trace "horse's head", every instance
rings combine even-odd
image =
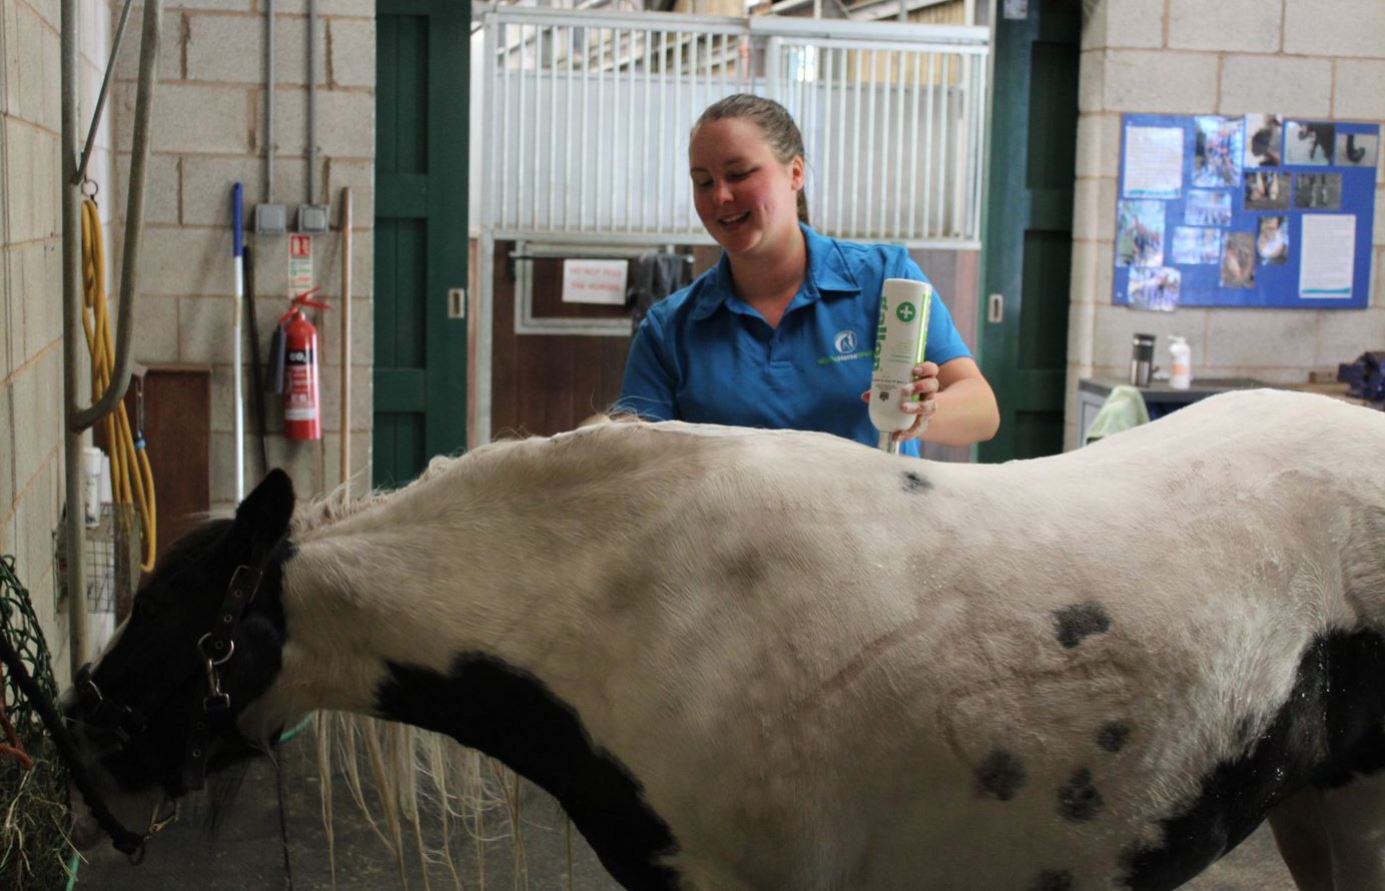
[[[265,740],[246,739],[235,723],[248,704],[264,693],[280,669],[285,627],[280,599],[283,562],[293,549],[287,538],[295,498],[290,480],[276,469],[240,505],[233,520],[213,520],[176,542],[162,557],[158,568],[136,594],[130,616],[97,662],[80,670],[63,708],[88,756],[126,792],[157,786],[170,798],[200,787],[205,775],[254,753]]]

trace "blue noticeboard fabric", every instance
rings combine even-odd
[[[1113,304],[1167,310],[1181,306],[1278,307],[1317,309],[1363,309],[1369,304],[1377,167],[1381,162],[1380,125],[1260,115],[1233,116],[1125,114],[1122,121]],[[1355,220],[1350,282],[1306,293],[1301,286],[1304,219],[1315,214],[1338,217],[1309,224],[1344,226]],[[1181,168],[1175,177],[1170,165],[1142,165],[1141,158],[1172,157],[1166,149],[1177,142],[1176,129],[1182,136]],[[1136,163],[1128,164],[1133,147]]]

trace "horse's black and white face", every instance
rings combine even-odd
[[[269,687],[280,668],[285,629],[280,597],[283,562],[293,549],[286,537],[295,500],[291,484],[284,472],[275,470],[241,503],[234,520],[211,521],[174,544],[136,596],[131,615],[97,663],[82,671],[64,700],[64,711],[90,761],[125,791],[133,792],[157,786],[173,798],[200,784],[201,768],[192,769],[194,748],[212,773],[256,752],[264,741],[246,739],[236,728],[236,717]],[[259,583],[234,629],[232,654],[215,668],[221,691],[229,696],[229,707],[208,709],[209,676],[201,642],[217,621],[234,575],[241,565],[260,570]],[[196,740],[207,739],[205,754]]]

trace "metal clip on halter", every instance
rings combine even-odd
[[[160,832],[179,818],[179,802],[165,796],[153,809],[145,836],[147,838]]]
[[[229,710],[230,706],[230,696],[221,690],[217,667],[230,659],[234,652],[235,646],[233,640],[227,641],[218,640],[214,644],[219,647],[224,643],[228,649],[219,659],[206,652],[205,644],[212,635],[208,632],[199,639],[198,647],[204,658],[204,663],[208,686],[208,694],[203,701],[203,707],[206,712]]]

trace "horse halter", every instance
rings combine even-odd
[[[269,557],[277,550],[279,542],[275,542],[254,565],[241,564],[236,568],[210,630],[199,637],[196,646],[207,682],[201,709],[193,712],[184,761],[183,778],[185,789],[192,791],[204,788],[213,720],[230,713],[232,697],[221,688],[221,669],[234,655],[234,636],[246,609],[258,592]],[[145,710],[106,697],[92,679],[89,665],[82,667],[74,681],[74,690],[84,716],[81,723],[114,733],[118,749],[123,749],[148,726],[149,716],[161,706],[187,678],[187,674],[178,675]],[[150,826],[151,832],[164,827],[169,820],[160,821],[156,815]]]

